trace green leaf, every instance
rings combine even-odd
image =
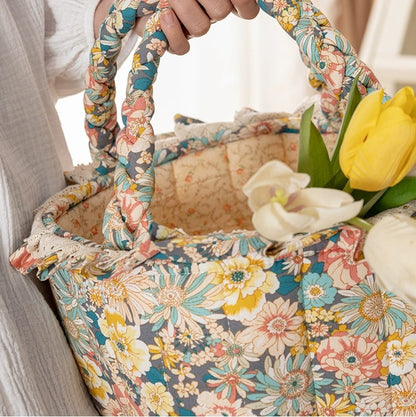
[[[354,80],[350,90],[347,104],[344,115],[343,120],[339,134],[337,140],[337,142],[331,157],[331,164],[333,172],[335,173],[333,182],[329,185],[333,188],[342,189],[345,184],[347,180],[340,167],[339,160],[339,153],[344,139],[345,133],[355,110],[362,99],[357,86],[358,84],[358,75]]]
[[[364,202],[364,204],[371,200],[377,193],[378,192],[372,192],[355,189],[353,190],[352,190],[351,194],[355,200],[361,200],[361,198]]]
[[[327,149],[320,133],[312,122],[313,108],[313,105],[304,112],[301,121],[299,149],[298,172],[307,173],[311,179],[308,187],[324,187],[332,179],[332,169]]]
[[[377,192],[376,192],[374,196],[364,204],[359,214],[360,217],[368,217],[368,213],[376,204],[384,194],[385,193],[387,189],[383,189]]]
[[[388,209],[397,207],[416,199],[416,177],[406,177],[400,182],[392,187],[388,188],[384,194],[372,208],[368,213],[368,215],[374,215]]]
[[[325,186],[325,188],[331,188],[341,190],[343,190],[348,180],[345,176],[341,170],[340,170],[335,173],[331,179]]]

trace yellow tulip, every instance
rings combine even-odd
[[[340,165],[343,172],[350,182],[351,188],[367,191],[378,191],[395,185],[403,179],[416,163],[416,99],[412,88],[404,87],[390,100],[382,103],[384,91],[380,90],[369,95],[362,100],[354,113],[348,126],[340,152]]]

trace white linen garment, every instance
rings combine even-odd
[[[93,16],[98,0],[0,0],[0,230],[0,415],[97,415],[79,372],[58,320],[42,294],[47,292],[47,283],[39,283],[35,277],[23,277],[9,265],[9,256],[30,233],[34,210],[50,196],[65,186],[62,163],[68,168],[71,163],[54,103],[55,98],[59,95],[75,92],[81,88],[88,59],[88,53],[93,41]]]

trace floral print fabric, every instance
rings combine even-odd
[[[56,253],[42,259],[39,254],[46,235],[42,231],[37,244],[31,242],[14,256],[14,264],[22,269],[37,267],[41,278],[50,280],[64,326],[85,382],[101,414],[168,415],[363,415],[413,415],[416,411],[416,361],[415,310],[393,294],[381,291],[360,250],[364,232],[351,226],[340,227],[297,238],[279,250],[254,232],[244,231],[225,234],[218,233],[200,236],[182,235],[158,242],[161,253],[144,263],[134,258],[134,250],[125,254],[99,249],[99,244],[91,243],[65,254],[59,237],[55,236]],[[59,199],[76,200],[69,191]],[[49,210],[46,204],[41,217]]]
[[[348,414],[412,415],[416,410],[413,399],[416,394],[416,311],[393,294],[381,292],[360,249],[364,237],[360,229],[344,226],[297,238],[281,249],[249,230],[191,235],[178,231],[172,236],[159,236],[157,255],[145,262],[133,251],[116,251],[103,247],[103,237],[99,230],[105,204],[111,196],[108,184],[93,182],[72,186],[53,198],[38,212],[33,234],[13,258],[13,264],[23,272],[37,267],[40,279],[49,279],[68,338],[87,386],[101,414],[168,415],[299,415]],[[290,161],[290,150],[297,140],[295,133],[281,133],[249,137],[187,155],[186,170],[192,168],[203,185],[202,174],[210,176],[200,158],[208,151],[207,164],[218,160],[216,152],[223,146],[231,146],[235,157],[241,152],[239,169],[252,171],[268,157],[278,156]],[[157,171],[177,172],[180,159],[156,168],[161,205],[165,187],[170,190],[171,182],[163,183],[168,176]],[[199,125],[178,128],[180,134],[214,131],[219,125]],[[157,147],[162,153],[165,146],[181,142],[184,136],[161,138]],[[250,157],[252,148],[261,149],[261,145],[272,150],[269,155],[265,151],[257,160]],[[204,207],[212,203],[196,192],[194,204]],[[221,226],[224,216],[220,215],[202,231]],[[239,175],[223,176],[223,182],[229,181],[239,187]],[[223,157],[221,170],[234,168]],[[416,206],[410,204],[406,211],[414,214]],[[214,184],[205,193],[212,194],[216,189]]]
[[[290,139],[297,124],[288,116],[255,119],[258,114],[242,114],[238,129],[223,123],[213,128],[193,121],[190,129],[180,120],[181,140],[168,136],[157,145],[148,122],[153,111],[150,90],[159,58],[166,46],[155,17],[149,19],[157,34],[140,47],[132,66],[142,75],[132,76],[133,90],[141,92],[123,110],[128,127],[114,144],[117,127],[111,105],[101,105],[114,99],[113,78],[118,39],[126,32],[138,9],[143,14],[155,9],[157,1],[116,0],[108,25],[101,28],[108,43],[96,44],[91,61],[105,64],[99,72],[91,65],[86,107],[97,178],[81,185],[73,185],[49,201],[37,213],[32,235],[12,257],[12,264],[23,273],[37,268],[40,279],[50,281],[67,336],[83,377],[97,407],[103,415],[354,415],[412,415],[416,413],[416,311],[393,294],[381,291],[360,250],[364,232],[346,225],[297,238],[281,248],[252,231],[235,228],[228,232],[200,230],[200,236],[179,230],[181,219],[169,228],[154,222],[149,209],[153,194],[154,166],[159,165],[161,188],[166,180],[171,188],[169,170],[181,165],[188,169],[184,155],[198,161],[199,153],[223,152],[225,146],[240,152],[244,162],[244,153],[263,133],[290,140],[273,143],[273,152],[292,163],[296,160],[296,143]],[[339,120],[337,101],[342,101],[354,76],[362,67],[347,41],[330,28],[326,18],[307,1],[258,1],[299,42],[304,60],[311,64],[313,82],[322,92],[324,110]],[[377,83],[370,70],[363,70],[360,80],[369,90]],[[120,160],[114,176],[116,196],[104,192],[113,182],[114,145]],[[195,204],[204,208],[215,203],[195,193]],[[203,184],[200,178],[188,172],[188,183]],[[237,176],[228,176],[235,190],[241,186]],[[323,33],[324,47],[315,41],[316,31]],[[237,166],[229,159],[226,172],[238,170]],[[236,141],[249,138],[246,149]],[[103,218],[104,236],[97,229]],[[141,54],[149,58],[144,63],[136,57]],[[343,79],[344,63],[350,79]],[[109,208],[103,213],[104,206],[110,198]],[[222,226],[220,215],[215,224]],[[213,182],[214,192],[220,191]]]

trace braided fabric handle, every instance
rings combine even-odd
[[[134,249],[143,260],[159,252],[151,237],[166,235],[167,229],[153,222],[150,207],[154,189],[154,133],[150,122],[154,112],[152,85],[156,78],[159,62],[168,45],[160,25],[160,13],[163,8],[169,7],[165,0],[158,3],[153,0],[115,0],[109,15],[101,28],[100,36],[91,52],[91,63],[87,75],[87,87],[85,97],[85,107],[87,115],[86,128],[89,138],[96,169],[99,175],[105,175],[114,168],[117,154],[117,162],[114,174],[115,193],[106,210],[103,222],[103,231],[107,246],[127,250]],[[313,86],[321,90],[322,107],[329,120],[339,120],[354,78],[358,75],[360,92],[364,94],[380,87],[375,75],[360,61],[350,43],[337,31],[331,27],[326,17],[307,0],[258,0],[259,6],[268,14],[276,18],[279,23],[298,43],[303,60],[311,71],[310,79]],[[128,82],[127,95],[122,107],[123,129],[119,130],[115,114],[114,96],[115,92],[114,81],[117,57],[120,50],[121,39],[133,25],[135,17],[155,11],[147,23],[143,39],[135,52]]]
[[[136,18],[155,13],[159,0],[115,0],[105,21],[100,28],[99,36],[92,47],[90,55],[90,62],[86,76],[86,87],[84,95],[84,107],[86,115],[85,124],[85,129],[89,138],[89,144],[94,168],[99,176],[105,175],[114,170],[118,159],[114,148],[115,140],[119,131],[115,101],[115,78],[117,70],[117,61],[121,48],[121,41],[133,27],[136,23]]]
[[[348,94],[354,80],[358,76],[360,94],[364,95],[382,87],[374,74],[359,58],[356,52],[348,40],[337,30],[331,26],[326,16],[309,1],[289,0],[258,0],[259,6],[267,13],[275,17],[284,30],[297,42],[303,61],[310,70],[309,78],[311,85],[321,93],[321,108],[329,123],[330,124],[338,125],[343,116]]]

